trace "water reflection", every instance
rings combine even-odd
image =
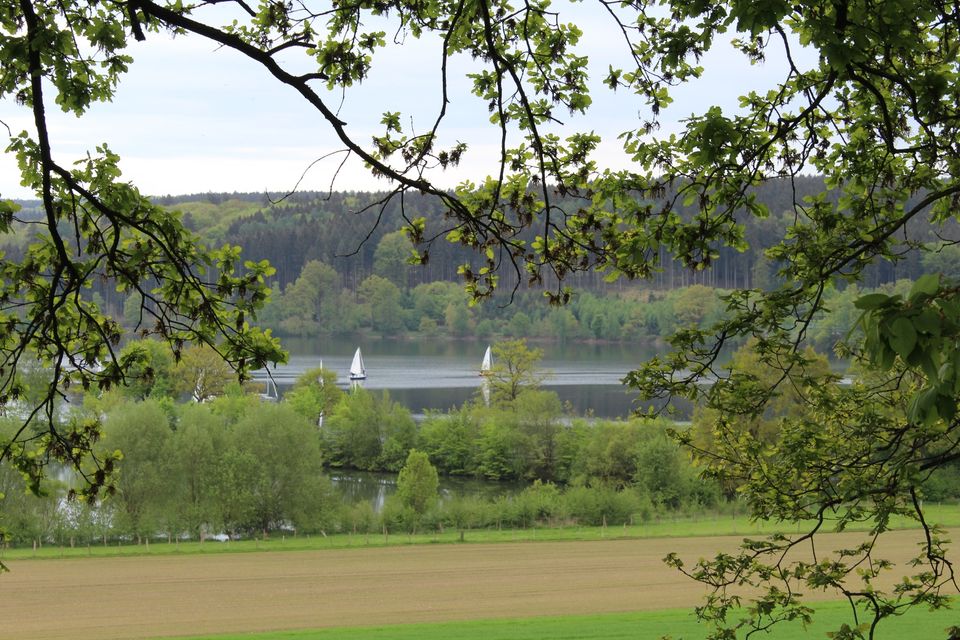
[[[393,398],[406,406],[416,415],[430,410],[447,411],[474,399],[480,391],[482,379],[478,373],[486,342],[466,341],[416,341],[363,339],[362,345],[368,377],[362,385],[369,390],[388,390]],[[626,348],[622,345],[596,344],[551,344],[537,345],[544,350],[543,367],[550,373],[543,386],[558,393],[562,401],[569,404],[574,414],[607,418],[626,417],[635,409],[634,394],[621,385],[621,379],[641,362],[655,354],[652,347]],[[348,372],[353,354],[361,339],[328,339],[287,339],[283,344],[291,353],[289,362],[270,371],[282,394],[306,370],[322,365],[337,373],[341,384],[348,387]],[[266,372],[256,372],[255,379],[266,379]]]
[[[354,505],[368,502],[377,513],[381,512],[387,499],[397,492],[396,474],[358,471],[330,470],[328,475],[335,490],[344,502],[349,505]],[[486,481],[474,478],[441,476],[438,490],[441,500],[457,497],[476,497],[492,501],[501,496],[513,495],[521,491],[527,484],[520,482],[500,482]]]

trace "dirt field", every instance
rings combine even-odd
[[[690,561],[722,549],[732,550],[740,538],[701,538],[615,541],[419,546],[310,552],[225,554],[172,557],[10,561],[11,573],[0,576],[0,639],[128,640],[178,635],[414,622],[652,610],[696,605],[703,590],[661,563],[664,555],[674,550]],[[886,556],[902,560],[915,551],[919,532],[898,532],[889,535]]]

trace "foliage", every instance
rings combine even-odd
[[[517,399],[523,390],[537,388],[547,375],[539,369],[543,353],[541,349],[528,347],[524,339],[496,343],[492,348],[493,364],[489,377],[491,388],[491,395],[495,402],[511,402]]]
[[[168,450],[161,452],[169,462],[171,482],[163,490],[172,496],[173,511],[168,518],[169,530],[174,532],[188,531],[200,540],[213,528],[224,521],[228,511],[220,500],[223,493],[218,482],[223,476],[224,457],[233,445],[224,419],[203,405],[189,404],[179,407],[176,429],[171,436]],[[137,460],[129,460],[131,471]]]
[[[292,334],[308,334],[313,325],[328,326],[336,320],[336,295],[338,291],[339,276],[333,268],[319,261],[309,261],[304,266],[297,280],[286,288],[278,303],[283,305],[283,316],[276,324],[286,332]]]
[[[400,289],[405,289],[408,285],[408,275],[411,269],[410,261],[412,251],[403,231],[397,231],[385,235],[380,239],[374,254],[373,274],[386,278],[391,281]]]
[[[233,427],[233,447],[239,459],[251,459],[255,462],[242,479],[245,492],[249,493],[251,509],[239,528],[249,530],[255,528],[265,532],[291,526],[296,529],[319,530],[325,509],[329,508],[330,489],[326,479],[321,476],[323,459],[315,426],[284,404],[261,403]]]
[[[167,413],[157,401],[151,400],[139,403],[130,403],[119,406],[107,419],[104,426],[104,439],[98,446],[102,446],[106,453],[117,452],[120,458],[119,471],[116,481],[116,502],[119,508],[114,512],[121,519],[123,530],[140,538],[162,528],[163,514],[170,511],[169,494],[164,487],[171,477],[170,460],[165,454],[173,434]]]
[[[24,488],[22,475],[9,464],[0,464],[0,543],[6,544],[29,541],[43,540],[55,532],[55,517],[58,499],[56,483],[49,483],[42,495],[35,495]],[[0,422],[0,433],[7,437],[16,431],[19,425],[15,419],[3,418]],[[6,570],[6,566],[0,561],[0,574]]]
[[[617,525],[632,523],[635,517],[652,512],[653,508],[648,496],[640,489],[618,491],[610,487],[589,488],[585,487],[574,487],[567,490],[563,495],[565,515],[579,523],[596,526]]]
[[[143,339],[127,342],[120,352],[120,357],[129,363],[126,371],[124,384],[120,388],[124,394],[142,400],[151,397],[170,397],[177,393],[177,378],[174,372],[174,359],[168,348],[157,340]]]
[[[560,421],[564,410],[555,392],[532,389],[524,389],[512,404],[512,410],[518,431],[524,438],[518,449],[523,457],[527,476],[541,480],[557,480],[556,473],[559,467],[559,436],[563,429]]]
[[[109,100],[131,61],[124,47],[163,30],[195,35],[250,59],[306,100],[349,153],[390,184],[386,193],[357,207],[382,212],[393,197],[420,262],[427,263],[439,237],[475,252],[458,269],[472,297],[489,297],[507,271],[515,283],[545,284],[551,302],[569,302],[568,276],[597,269],[611,278],[651,278],[671,257],[688,273],[709,270],[724,252],[746,251],[750,242],[743,219],[787,221],[778,241],[765,248],[764,263],[741,274],[764,287],[731,289],[723,315],[710,323],[694,298],[679,301],[684,320],[709,324],[680,328],[671,341],[674,351],[627,376],[644,397],[697,397],[722,414],[763,416],[767,402],[791,384],[807,389],[808,411],[785,421],[773,445],[720,419],[714,436],[728,447],[711,461],[710,474],[736,482],[756,516],[819,522],[803,536],[746,543],[740,554],[704,563],[693,574],[713,589],[699,615],[716,623],[715,638],[731,637],[737,626],[760,631],[781,620],[810,617],[792,587],[837,588],[856,604],[870,607],[870,621],[844,634],[873,637],[879,622],[917,603],[938,607],[953,576],[940,535],[930,528],[913,573],[891,592],[871,582],[886,567],[871,543],[819,563],[788,562],[784,551],[816,538],[825,512],[838,510],[841,524],[869,520],[880,537],[892,513],[908,513],[924,524],[921,498],[924,476],[956,460],[958,288],[950,280],[921,276],[907,296],[860,297],[864,343],[850,345],[882,379],[879,385],[842,387],[808,377],[803,343],[830,287],[863,277],[872,263],[896,264],[911,221],[925,216],[941,227],[955,216],[960,199],[957,19],[950,3],[809,2],[726,0],[604,4],[602,14],[623,53],[611,53],[601,77],[592,79],[583,30],[545,2],[411,3],[400,0],[339,4],[320,12],[296,3],[237,4],[228,24],[218,27],[211,5],[147,0],[115,4],[23,0],[0,16],[0,97],[12,97],[33,115],[35,133],[11,134],[7,150],[17,156],[22,180],[42,198],[41,235],[20,260],[2,262],[0,401],[20,397],[19,363],[34,356],[54,373],[45,398],[31,414],[46,425],[39,457],[22,456],[32,422],[2,443],[0,458],[13,458],[36,486],[49,459],[76,464],[98,435],[96,420],[56,426],[52,403],[61,383],[107,387],[121,381],[127,364],[114,353],[121,329],[88,297],[90,282],[102,278],[142,297],[140,329],[158,334],[178,353],[187,340],[216,345],[240,373],[282,356],[272,338],[247,324],[266,296],[267,264],[240,261],[238,249],[206,250],[176,215],[151,204],[121,179],[117,156],[104,144],[70,169],[56,160],[44,115],[49,89],[60,108],[81,116],[93,102]],[[368,78],[378,54],[402,55],[399,43],[416,39],[436,46],[442,75],[436,117],[426,131],[386,104],[381,133],[362,143],[344,124],[334,101]],[[752,63],[778,59],[780,79],[740,97],[735,111],[708,104],[682,121],[669,136],[652,136],[667,116],[675,87],[697,83],[704,56],[726,49]],[[451,189],[441,186],[443,169],[459,164],[470,150],[447,136],[449,59],[468,57],[471,93],[487,105],[500,154],[486,176]],[[592,131],[559,129],[563,111],[576,120],[593,105],[596,81],[645,105],[638,124],[620,135],[622,169],[598,166],[601,138]],[[782,372],[772,386],[736,375],[716,393],[697,383],[721,379],[716,364],[726,343],[754,338],[759,362]],[[400,329],[396,295],[374,280],[365,293],[372,325]],[[773,211],[756,198],[756,188],[776,178],[791,186],[786,211]],[[761,582],[742,622],[729,610],[742,601],[728,584]],[[409,216],[404,204],[415,193],[434,200],[441,216]],[[456,334],[471,327],[470,314],[449,306],[444,315]],[[823,190],[805,195],[792,189],[804,173],[821,176]],[[613,321],[600,312],[579,332],[604,335]],[[558,312],[550,320],[564,337],[577,328],[570,313]],[[0,232],[13,227],[17,205],[0,203]],[[94,474],[91,493],[105,482],[105,474]]]
[[[403,317],[401,303],[401,292],[393,282],[380,276],[372,275],[361,283],[358,292],[359,299],[366,309],[369,320],[368,326],[386,335],[395,335],[403,329]]]
[[[457,411],[446,414],[430,413],[420,424],[417,439],[417,448],[427,454],[432,463],[447,474],[456,475],[471,475],[476,472],[475,454],[479,429],[479,423],[465,407]]]
[[[284,394],[284,400],[296,411],[314,423],[320,424],[323,416],[328,414],[341,401],[343,393],[337,386],[337,376],[335,372],[324,368],[313,368],[306,371],[297,378],[292,388]]]
[[[278,403],[262,401],[257,394],[235,390],[206,403],[172,404],[168,399],[136,401],[119,394],[92,409],[105,414],[106,433],[100,455],[117,459],[117,494],[98,504],[62,501],[67,486],[40,498],[15,491],[20,476],[8,465],[0,465],[0,510],[11,541],[63,542],[66,536],[88,543],[126,535],[139,541],[161,533],[170,540],[186,534],[201,541],[213,533],[260,535],[276,530],[377,532],[382,529],[435,527],[478,528],[498,526],[541,526],[552,522],[609,523],[649,519],[651,513],[717,507],[719,492],[695,480],[690,458],[666,437],[663,423],[653,429],[641,422],[562,422],[556,395],[542,390],[523,392],[514,403],[494,408],[470,404],[445,415],[432,414],[418,431],[406,411],[384,397],[356,391],[331,408],[319,434],[312,415],[304,415],[291,391]],[[368,507],[338,505],[322,472],[329,456],[343,453],[329,445],[372,456],[356,458],[374,469],[404,472],[404,490],[379,514]],[[537,488],[514,498],[495,500],[437,497],[436,472],[509,480],[533,479]],[[316,389],[316,369],[301,378],[302,387]],[[374,439],[381,447],[363,452]],[[943,497],[953,497],[954,491],[944,486]]]
[[[605,291],[582,291],[575,294],[564,308],[547,308],[532,292],[516,292],[511,301],[498,299],[494,304],[471,308],[462,287],[450,281],[436,281],[396,291],[377,279],[366,284],[367,296],[373,302],[382,288],[386,296],[375,321],[372,303],[361,303],[353,292],[341,287],[346,276],[314,261],[308,261],[299,277],[288,286],[284,295],[274,297],[263,314],[263,325],[276,327],[281,335],[307,335],[334,334],[363,329],[389,334],[400,330],[400,318],[405,332],[418,333],[423,337],[500,336],[507,338],[542,338],[556,340],[654,341],[666,339],[688,322],[705,329],[724,319],[726,312],[722,298],[728,291],[698,285],[682,286],[662,291],[638,284]],[[862,288],[854,284],[841,288],[831,287],[824,292],[823,310],[812,319],[808,332],[812,344],[822,352],[831,352],[845,337],[859,315],[852,302],[865,293],[890,291],[903,285],[897,280],[876,288]],[[325,300],[317,312],[303,294],[308,288],[306,282],[316,283],[315,295]],[[326,275],[322,282],[315,277],[321,268]]]
[[[418,516],[422,516],[436,501],[439,482],[436,468],[431,464],[427,455],[415,449],[411,449],[403,466],[400,470],[397,480],[397,494],[402,503],[414,511]]]
[[[32,114],[32,132],[9,133],[6,152],[16,156],[22,183],[41,199],[41,216],[28,221],[18,216],[19,204],[0,200],[0,234],[7,235],[26,222],[34,228],[33,240],[21,258],[0,261],[0,403],[8,405],[23,396],[22,367],[34,359],[52,374],[42,399],[31,407],[22,429],[0,442],[0,460],[12,459],[35,487],[48,463],[63,462],[79,468],[100,433],[97,419],[81,423],[56,424],[53,403],[67,386],[106,389],[123,381],[134,356],[122,357],[117,348],[125,332],[94,300],[92,282],[101,282],[140,301],[136,329],[163,340],[178,358],[186,342],[214,345],[242,379],[253,368],[284,358],[274,338],[249,324],[270,293],[264,281],[273,272],[267,263],[244,262],[237,247],[207,248],[184,226],[180,215],[152,204],[133,186],[122,181],[118,157],[105,142],[76,162],[58,157],[45,114],[55,102],[63,111],[82,116],[94,103],[112,100],[116,85],[133,60],[124,51],[129,33],[156,32],[162,25],[153,18],[91,5],[21,2],[0,16],[1,99],[14,100]],[[19,442],[40,424],[46,433],[37,435],[40,448],[36,456],[21,457]],[[90,473],[84,492],[95,495],[108,480],[107,473]],[[109,470],[106,460],[99,470]]]
[[[315,426],[285,404],[261,403],[246,395],[247,409],[238,414],[221,410],[223,404],[236,403],[237,399],[221,398],[207,404],[187,404],[176,407],[174,429],[167,411],[155,401],[121,403],[107,417],[102,447],[119,449],[116,497],[107,503],[116,507],[114,528],[142,537],[165,531],[173,538],[188,530],[202,539],[207,533],[223,531],[236,532],[266,531],[289,527],[310,531],[320,529],[331,511],[331,488],[321,473],[323,461]]]
[[[707,406],[698,408],[694,413],[690,436],[693,447],[700,451],[711,451],[716,441],[726,436],[736,441],[736,433],[747,432],[750,438],[761,444],[772,445],[778,441],[783,423],[802,417],[807,407],[807,398],[811,392],[811,386],[830,380],[831,372],[828,360],[809,347],[803,354],[806,359],[797,362],[794,384],[781,386],[778,394],[766,400],[762,412],[757,412],[756,395],[776,386],[783,372],[763,361],[755,341],[749,341],[733,354],[726,368],[729,373],[711,387],[710,394],[716,398],[710,404],[723,407],[723,411]],[[730,399],[717,397],[731,393],[731,388],[735,391]]]
[[[175,371],[176,378],[175,389],[178,394],[187,396],[196,402],[205,402],[225,393],[227,386],[235,377],[228,365],[217,351],[207,345],[188,346],[184,351]]]
[[[385,391],[381,396],[359,388],[353,390],[339,402],[329,420],[325,420],[320,437],[330,465],[366,470],[378,469],[396,471],[400,469],[414,443],[416,428],[408,410],[390,399]]]

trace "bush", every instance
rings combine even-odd
[[[644,521],[652,515],[653,506],[649,498],[642,490],[630,489],[619,491],[609,487],[571,487],[563,495],[564,510],[570,518],[581,524],[594,526],[620,524],[631,524],[637,519]]]
[[[369,502],[362,502],[346,508],[341,513],[341,529],[358,534],[377,533],[381,528],[378,516]]]
[[[385,502],[380,515],[380,520],[381,528],[385,527],[387,531],[395,533],[403,531],[415,533],[420,522],[420,518],[416,512],[411,508],[407,506],[396,496],[391,496]]]
[[[549,520],[560,514],[560,491],[554,484],[537,481],[516,496],[513,502],[514,509],[513,514],[515,523],[522,527],[534,526],[537,522],[541,522]]]

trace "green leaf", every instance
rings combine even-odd
[[[854,303],[855,307],[862,310],[873,310],[881,307],[887,304],[891,299],[891,297],[887,295],[879,293],[874,293],[872,294],[868,294],[857,299]]]
[[[936,406],[939,416],[948,421],[953,419],[957,411],[957,401],[953,396],[938,395]]]
[[[890,327],[888,341],[893,350],[904,359],[908,357],[916,345],[917,341],[917,334],[912,322],[907,318],[901,316],[895,319]]]
[[[931,354],[925,351],[920,351],[919,363],[924,372],[932,383],[936,385],[940,385],[939,369]]]
[[[918,332],[939,337],[941,334],[941,323],[939,314],[933,308],[926,308],[919,315],[913,318],[913,322],[914,326]]]
[[[911,289],[909,296],[909,300],[913,302],[921,296],[932,296],[940,289],[940,274],[925,274],[917,279]]]

